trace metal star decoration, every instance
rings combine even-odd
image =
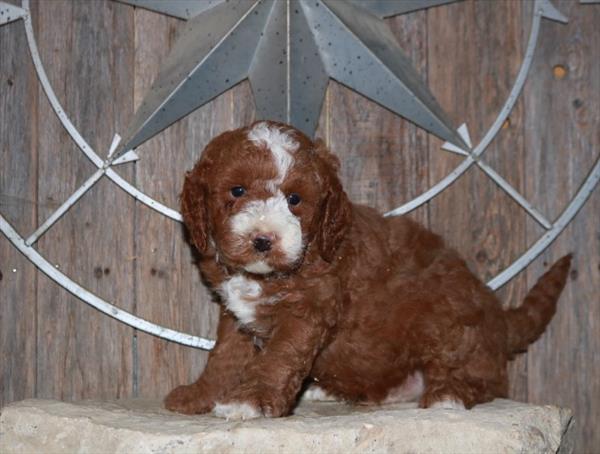
[[[27,12],[23,9],[8,3],[0,1],[0,26],[17,20],[21,18],[26,16]]]
[[[173,123],[245,79],[249,79],[255,100],[258,119],[279,120],[293,125],[312,136],[316,128],[328,81],[332,78],[441,138],[465,150],[469,149],[400,48],[383,18],[456,0],[222,0],[119,0],[126,3],[189,20],[127,131],[123,143],[115,157],[137,147]]]
[[[138,317],[84,288],[61,271],[35,248],[34,244],[101,178],[105,177],[145,206],[175,221],[182,222],[180,213],[155,200],[121,177],[111,167],[117,164],[128,162],[137,158],[134,152],[126,153],[117,158],[115,154],[120,138],[116,135],[106,159],[100,157],[73,124],[52,87],[45,70],[38,48],[33,27],[29,0],[22,0],[22,9],[0,0],[0,26],[21,18],[27,38],[27,47],[42,90],[62,126],[81,151],[97,169],[89,178],[28,237],[22,237],[4,217],[0,205],[0,232],[30,261],[56,283],[96,309],[134,328],[181,344],[209,350],[215,345],[213,340],[179,332]],[[465,159],[443,178],[418,196],[384,215],[389,216],[405,214],[426,203],[448,188],[470,168],[477,166],[497,184],[546,230],[521,256],[486,284],[493,290],[500,288],[525,268],[550,245],[573,219],[600,182],[600,157],[596,161],[575,195],[558,217],[551,222],[496,172],[482,160],[483,154],[497,135],[512,111],[530,72],[543,19],[567,23],[567,18],[547,0],[535,0],[530,3],[532,10],[528,40],[520,67],[508,96],[494,121],[483,135],[480,142],[467,151],[449,143],[444,144],[443,149],[463,155]],[[385,0],[372,0],[366,4],[373,12],[383,16],[397,12],[391,6],[396,4],[402,13],[418,6],[444,3],[448,0],[403,0],[396,2]],[[203,9],[193,10],[191,0],[135,0],[139,2],[153,2],[162,7],[180,4],[182,17],[189,17]],[[465,142],[470,145],[468,132],[464,124],[458,130]],[[213,0],[201,3],[211,7],[229,0]],[[596,3],[600,0],[580,0],[581,4]],[[359,3],[361,0],[347,0]]]

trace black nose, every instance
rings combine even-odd
[[[271,248],[272,243],[270,238],[265,236],[257,236],[253,241],[254,248],[258,251],[263,252],[269,251]]]

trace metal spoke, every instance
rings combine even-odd
[[[584,204],[600,181],[600,155],[596,161],[593,168],[570,203],[548,231],[541,236],[534,245],[533,245],[508,267],[487,283],[492,290],[496,290],[505,284],[526,267],[540,254],[546,249],[572,220],[579,210]]]
[[[110,162],[110,158],[116,149],[121,139],[119,135],[115,135],[109,150],[107,161],[74,192],[58,209],[54,211],[44,223],[32,234],[28,237],[25,242],[29,247],[34,243],[53,225],[86,193],[95,185],[106,172]],[[137,154],[132,151],[125,154],[111,164],[118,165],[138,159]]]
[[[547,230],[552,229],[552,224],[529,202],[515,189],[494,170],[482,161],[478,159],[477,165],[503,190],[516,202],[532,217]]]
[[[24,18],[24,23],[28,45],[37,75],[48,100],[63,126],[71,138],[90,161],[99,168],[105,165],[104,160],[97,155],[93,149],[85,140],[69,119],[61,105],[50,83],[41,60],[37,46],[30,16]],[[149,207],[176,221],[181,222],[183,217],[178,212],[157,201],[144,193],[128,182],[112,169],[108,168],[105,173],[108,178],[137,200],[143,203]],[[22,0],[22,6],[29,13],[29,0]],[[118,158],[115,163],[122,159]]]
[[[158,325],[136,316],[109,303],[73,281],[50,263],[33,248],[26,245],[22,238],[0,213],[0,231],[11,241],[14,246],[45,274],[59,285],[77,297],[105,314],[141,331],[188,346],[209,350],[213,348],[215,342],[212,340],[187,334]]]
[[[484,152],[500,130],[506,119],[512,110],[519,96],[531,67],[540,27],[541,19],[546,18],[564,23],[568,20],[552,6],[548,0],[536,0],[534,4],[534,11],[531,29],[525,55],[514,84],[498,116],[481,141],[466,159],[444,178],[428,190],[410,201],[386,213],[385,216],[402,215],[415,209],[430,200],[444,190],[460,177],[475,161],[471,156],[477,157]],[[444,147],[448,146],[447,142]]]
[[[122,310],[85,289],[58,270],[31,246],[46,231],[88,190],[104,175],[138,200],[168,217],[181,222],[179,213],[154,200],[120,177],[110,166],[137,159],[134,153],[115,158],[113,146],[106,161],[94,152],[67,117],[52,88],[45,73],[37,48],[29,14],[29,0],[21,0],[25,13],[24,24],[29,47],[39,80],[57,116],[71,137],[83,152],[99,169],[25,241],[0,213],[0,230],[12,244],[43,272],[61,286],[82,300],[106,314],[136,329],[182,344],[209,350],[214,346],[214,341],[162,327]],[[461,149],[448,149],[445,143],[444,148],[464,156],[464,160],[452,172],[430,189],[406,204],[386,214],[391,215],[406,213],[426,202],[444,190],[474,164],[478,166],[529,213],[534,218],[548,229],[540,239],[508,267],[487,284],[494,290],[502,286],[523,269],[554,241],[583,205],[600,180],[600,157],[576,195],[557,220],[552,225],[493,169],[481,161],[481,156],[498,132],[511,111],[521,91],[530,68],[539,32],[542,17],[566,23],[566,18],[552,6],[549,0],[535,0],[531,31],[523,62],[511,91],[497,118],[476,148],[470,153]],[[466,125],[457,130],[465,143],[471,146]]]
[[[95,185],[104,174],[104,168],[99,169],[82,184],[59,208],[55,210],[37,230],[29,236],[25,242],[26,246],[30,246],[34,243],[53,225],[90,189]]]
[[[477,166],[526,211],[531,216],[547,230],[552,227],[551,223],[530,203],[515,189],[495,171],[483,161],[481,155],[477,156],[470,152],[461,149],[455,145],[447,142],[442,147],[442,149],[470,158],[470,162],[475,162]],[[464,141],[471,147],[469,133],[466,124],[463,124],[458,130]]]

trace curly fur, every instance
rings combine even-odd
[[[205,413],[217,408],[216,414],[227,418],[290,415],[304,385],[314,381],[323,394],[354,403],[377,404],[415,398],[421,407],[469,408],[476,404],[507,395],[507,361],[541,335],[553,315],[570,266],[570,255],[558,261],[535,285],[520,308],[504,310],[492,292],[471,271],[456,252],[446,247],[440,237],[405,217],[384,218],[371,208],[350,203],[337,176],[338,161],[319,141],[314,142],[290,126],[269,122],[263,122],[222,134],[209,143],[193,170],[187,174],[181,200],[182,213],[192,241],[201,254],[200,269],[206,282],[220,295],[221,308],[216,347],[210,352],[207,367],[196,383],[174,389],[165,399],[166,408],[183,413]],[[257,214],[248,228],[234,230],[231,220],[248,206],[297,193],[302,202]],[[289,255],[282,231],[289,220],[298,223],[295,254]],[[269,251],[259,251],[252,245],[256,235],[267,235],[274,243]],[[243,196],[233,196],[231,188],[239,186],[245,189]]]

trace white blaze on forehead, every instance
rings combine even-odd
[[[248,139],[258,144],[264,144],[271,152],[278,171],[278,176],[274,184],[281,184],[285,178],[289,169],[292,165],[294,161],[293,154],[298,149],[299,145],[297,141],[288,133],[275,126],[269,126],[267,122],[262,122],[255,125],[248,133]]]
[[[302,251],[302,233],[300,221],[289,209],[287,201],[282,193],[278,191],[277,195],[264,200],[255,200],[250,202],[231,218],[230,223],[232,232],[243,237],[250,235],[250,241],[253,235],[260,233],[273,233],[276,237],[275,244],[283,252],[291,264],[299,258]],[[247,271],[264,274],[273,270],[263,261],[250,264],[246,267]]]

